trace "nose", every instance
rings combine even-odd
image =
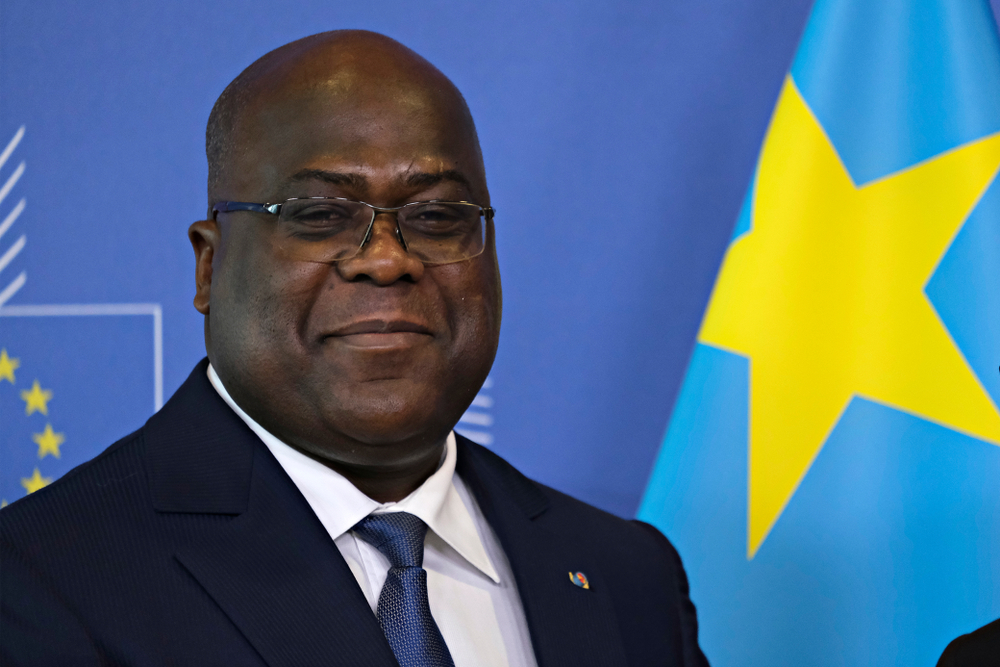
[[[421,261],[407,252],[402,245],[397,234],[397,224],[395,216],[390,213],[378,213],[374,219],[370,237],[357,255],[337,263],[338,271],[345,280],[352,281],[367,279],[378,285],[389,285],[399,280],[418,281],[422,276],[425,267]]]

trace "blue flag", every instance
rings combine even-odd
[[[638,516],[667,532],[685,557],[701,619],[703,647],[714,665],[932,665],[949,640],[1000,616],[1000,253],[1000,43],[987,2],[936,0],[817,0],[774,111],[748,194],[704,317],[695,351]]]
[[[159,305],[151,304],[85,304],[77,305],[7,305],[0,309],[0,501],[5,505],[38,490],[85,461],[142,424],[162,401],[161,322]]]

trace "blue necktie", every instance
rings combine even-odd
[[[416,516],[403,512],[371,514],[352,528],[361,538],[377,549],[390,561],[391,567],[379,598],[376,615],[391,648],[401,667],[454,667],[454,663],[443,638],[430,612],[427,588],[427,573],[422,567],[426,524]]]

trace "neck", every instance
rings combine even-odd
[[[348,463],[332,458],[324,452],[317,452],[295,447],[301,452],[325,465],[343,476],[368,497],[380,503],[397,502],[407,497],[423,484],[438,468],[443,457],[446,440],[442,440],[414,458],[407,457],[407,461],[388,464],[383,460],[374,465],[360,465]]]
[[[284,443],[342,475],[368,497],[380,503],[397,502],[408,496],[436,471],[441,462],[448,436],[438,439],[420,437],[390,444],[371,444],[328,432],[314,432],[311,437],[296,437],[295,432],[284,432],[280,423],[268,423],[268,411],[258,410],[255,416],[243,406],[252,402],[248,399],[238,402],[221,381],[213,366],[209,376],[213,385],[227,403],[246,419],[250,420]],[[327,443],[325,447],[312,444],[317,442]],[[339,443],[331,447],[329,443]]]

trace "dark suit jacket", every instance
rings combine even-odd
[[[937,663],[937,667],[1000,667],[1000,618],[972,632],[958,637],[949,644]]]
[[[148,665],[391,666],[397,664],[376,619],[342,556],[300,493],[264,445],[216,393],[207,380],[204,360],[167,404],[140,429],[54,483],[0,511],[0,656],[4,665]],[[475,496],[509,558],[522,600],[539,666],[705,665],[698,643],[695,613],[678,553],[658,531],[646,524],[622,520],[532,481],[491,452],[459,436],[457,470]],[[568,572],[584,571],[590,582],[589,591],[571,584]]]

